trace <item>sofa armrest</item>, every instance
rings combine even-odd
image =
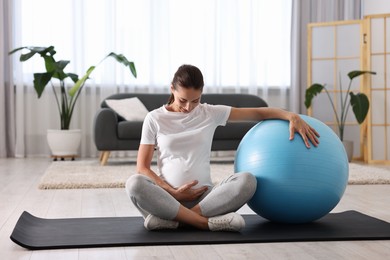
[[[97,111],[95,116],[94,123],[94,139],[96,147],[100,151],[111,150],[112,147],[115,147],[118,141],[118,131],[117,131],[119,119],[117,114],[113,110],[109,108],[102,108]]]

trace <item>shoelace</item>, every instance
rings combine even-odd
[[[212,219],[210,222],[215,225],[217,226],[217,230],[234,230],[231,226],[230,224],[232,220],[232,218],[230,219],[226,218],[222,218],[224,219]]]

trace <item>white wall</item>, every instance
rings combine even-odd
[[[363,0],[362,2],[362,6],[363,16],[375,14],[381,14],[390,13],[390,1],[388,0]]]

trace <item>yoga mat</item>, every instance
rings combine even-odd
[[[355,211],[344,211],[346,212],[329,214],[317,221],[306,224],[280,224],[270,222],[256,215],[244,215],[246,226],[241,232],[215,232],[199,230],[191,228],[182,228],[174,230],[147,231],[143,226],[143,218],[139,217],[78,218],[62,219],[48,219],[38,218],[26,212],[21,215],[11,235],[11,240],[23,247],[34,250],[45,249],[83,248],[94,247],[135,246],[160,245],[177,245],[210,244],[280,242],[313,241],[371,240],[385,240],[390,239],[390,223],[383,221]]]

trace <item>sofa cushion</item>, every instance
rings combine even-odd
[[[115,94],[110,96],[105,100],[104,100],[101,105],[104,109],[104,107],[108,107],[106,100],[108,99],[113,100],[121,100],[121,99],[137,97],[142,103],[146,108],[149,111],[151,111],[162,106],[163,105],[167,103],[169,96],[169,94],[161,94],[133,93],[118,93],[120,94]]]
[[[142,126],[143,122],[139,121],[120,121],[118,124],[118,138],[121,139],[135,139],[140,140],[141,138]]]
[[[119,115],[128,121],[143,121],[146,116],[148,112],[148,111],[141,101],[136,97],[131,97],[133,98],[117,99],[107,99],[105,103]]]

